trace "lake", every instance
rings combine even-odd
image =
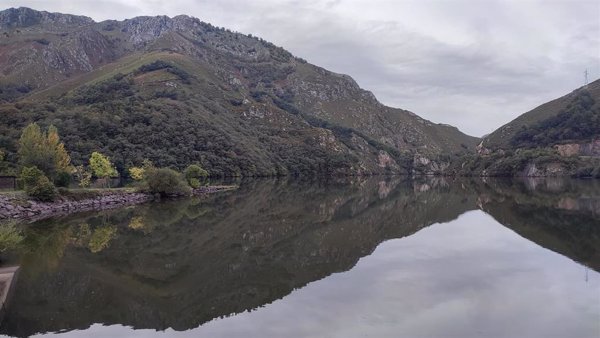
[[[239,190],[199,198],[165,201],[106,211],[80,214],[19,225],[23,236],[16,248],[1,254],[3,267],[19,267],[2,314],[0,333],[7,336],[116,337],[539,337],[599,338],[600,330],[600,181],[557,179],[413,179],[398,177],[376,177],[321,181],[303,181],[290,179],[242,181]]]

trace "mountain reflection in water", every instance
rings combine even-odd
[[[445,257],[449,251],[465,256],[459,260],[467,267],[487,266],[480,261],[485,258],[492,262],[496,256],[487,257],[483,248],[475,254],[473,244],[482,239],[492,240],[478,232],[493,229],[499,238],[509,238],[519,245],[530,245],[501,264],[517,263],[533,248],[541,253],[541,246],[589,267],[595,289],[600,271],[600,186],[596,181],[555,180],[451,180],[439,178],[416,180],[397,178],[355,179],[340,181],[253,180],[243,183],[238,191],[215,195],[205,199],[185,199],[40,221],[25,227],[23,239],[16,250],[3,254],[5,265],[20,265],[21,269],[0,329],[0,333],[17,336],[60,331],[85,330],[95,323],[129,326],[136,329],[168,330],[173,333],[194,328],[211,321],[205,328],[212,335],[223,334],[218,328],[230,319],[211,320],[261,307],[284,307],[281,302],[325,309],[349,321],[358,319],[342,315],[352,310],[353,302],[328,299],[325,295],[336,295],[335,280],[359,280],[376,274],[357,262],[366,255],[365,262],[380,260],[387,247],[397,246],[406,256],[396,256],[386,264],[399,266],[397,274],[406,273],[410,280],[405,289],[377,288],[377,280],[365,281],[363,288],[372,288],[371,293],[390,292],[389,297],[402,297],[401,308],[370,302],[369,307],[380,306],[391,314],[405,316],[420,306],[438,306],[430,300],[421,297],[423,290],[416,285],[446,271],[443,264],[452,265],[450,258],[419,266],[419,274],[414,263],[428,257]],[[487,215],[481,228],[454,228],[466,232],[464,249],[450,231],[435,230],[440,224],[426,230],[440,232],[431,237],[410,236],[433,224],[450,222],[471,210],[482,210],[507,228],[500,227]],[[496,283],[504,277],[487,271],[485,280],[475,273],[468,284],[459,277],[469,275],[469,269],[457,269],[456,286],[445,276],[446,288],[435,283],[427,292],[447,293],[450,287],[464,297],[453,301],[483,301],[480,294],[471,294],[467,291],[475,284]],[[600,308],[600,294],[579,316],[583,333],[593,332],[594,326],[584,320]],[[321,294],[322,304],[312,301],[309,290],[328,284],[331,293]],[[261,309],[236,319],[240,329],[252,332],[243,317],[256,318],[270,309]],[[585,270],[582,266],[568,260],[556,262],[566,271]],[[308,309],[297,308],[299,317],[286,320],[301,322]],[[383,241],[408,236],[412,237],[383,244],[374,255],[370,256]],[[362,334],[378,335],[376,322]],[[521,284],[505,282],[508,292]],[[382,323],[401,323],[383,315]],[[447,248],[443,256],[436,256],[436,248]],[[406,328],[418,324],[404,324],[406,334],[416,333]],[[80,334],[88,337],[98,325]],[[521,269],[533,270],[532,264]],[[435,330],[424,334],[436,336]],[[460,311],[460,307],[444,309]],[[298,332],[300,336],[315,334]],[[564,258],[554,254],[552,259]]]

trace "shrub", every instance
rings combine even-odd
[[[54,182],[57,187],[63,187],[68,188],[71,182],[72,178],[70,173],[63,171],[57,173]]]
[[[138,181],[142,180],[144,177],[145,169],[142,167],[132,167],[128,169],[128,171],[130,176],[133,180]]]
[[[188,184],[194,189],[196,189],[200,187],[201,185],[201,181],[196,178],[192,178],[188,180]]]
[[[53,201],[56,196],[57,192],[55,187],[49,179],[45,176],[43,172],[36,167],[27,167],[23,169],[20,178],[24,185],[25,191],[28,196],[41,201]]]
[[[162,196],[177,195],[186,195],[190,193],[190,189],[183,180],[180,173],[168,168],[159,168],[157,169],[149,170],[145,176],[148,191],[152,193],[159,194]]]
[[[198,165],[192,164],[186,168],[184,172],[186,180],[192,188],[198,188],[201,184],[201,182],[205,180],[208,176],[208,172]]]
[[[89,187],[91,183],[92,173],[86,169],[83,165],[82,165],[75,167],[74,173],[80,187],[85,188]]]

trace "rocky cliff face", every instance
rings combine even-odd
[[[22,7],[20,8],[11,8],[0,12],[0,29],[6,30],[28,28],[40,25],[49,30],[53,30],[53,28],[64,28],[78,26],[90,25],[95,22],[89,17],[57,13],[51,13],[43,11],[38,11],[28,8]]]
[[[600,139],[597,139],[590,142],[584,143],[576,143],[564,144],[556,145],[555,148],[561,156],[583,156],[600,157]]]

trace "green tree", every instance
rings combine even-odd
[[[19,162],[23,167],[36,167],[48,175],[53,174],[55,169],[55,164],[52,155],[47,146],[47,138],[36,123],[32,123],[25,127],[20,137],[18,150]]]
[[[70,158],[66,150],[64,145],[60,140],[56,127],[50,126],[47,133],[43,132],[41,128],[36,123],[32,123],[23,129],[19,142],[19,146],[18,153],[21,166],[26,167],[36,167],[42,171],[49,177],[54,177],[57,172],[65,172],[70,174],[71,170],[70,163]]]
[[[23,168],[20,178],[24,185],[25,191],[28,196],[41,201],[53,201],[57,194],[56,188],[48,178],[41,170],[34,166],[35,167],[27,167]]]
[[[184,174],[187,181],[190,186],[195,189],[199,187],[204,180],[208,177],[208,172],[198,165],[192,164],[185,169]]]
[[[180,173],[168,168],[156,168],[146,172],[145,178],[148,189],[149,192],[162,195],[162,196],[177,195],[186,195],[190,193],[190,189],[182,178]]]
[[[89,187],[91,182],[92,174],[90,171],[86,170],[86,169],[82,164],[74,168],[74,173],[80,187],[85,188]]]
[[[105,179],[106,184],[108,184],[109,178],[117,176],[118,172],[110,161],[110,159],[98,152],[93,152],[89,160],[90,167],[96,177],[100,178]]]

